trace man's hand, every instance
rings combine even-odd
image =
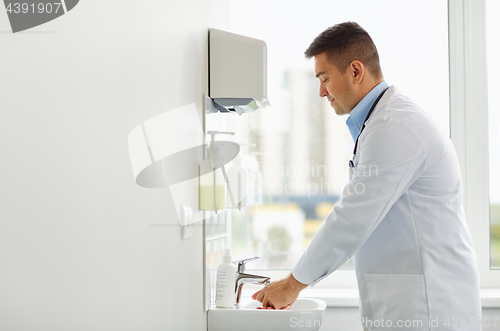
[[[252,295],[252,299],[262,302],[263,309],[288,309],[297,298],[301,290],[307,287],[308,285],[298,282],[291,273],[287,278],[271,283],[262,289]]]

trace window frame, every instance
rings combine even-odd
[[[450,75],[450,127],[451,138],[455,146],[462,174],[464,190],[464,207],[468,224],[475,247],[480,280],[482,288],[500,288],[500,270],[490,269],[490,251],[491,247],[490,236],[489,207],[489,159],[487,66],[486,29],[486,0],[454,0],[449,2]]]

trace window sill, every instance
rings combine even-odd
[[[328,308],[334,308],[332,307],[340,308],[359,307],[359,295],[357,289],[323,289],[307,288],[301,292],[300,297],[309,297],[324,300],[326,303]],[[500,308],[500,289],[481,289],[481,302],[482,308]],[[243,289],[242,294],[245,297],[250,297],[257,289]]]

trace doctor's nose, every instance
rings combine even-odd
[[[320,97],[324,97],[330,94],[328,92],[321,84],[319,91],[319,95]]]

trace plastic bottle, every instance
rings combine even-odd
[[[221,308],[233,308],[234,304],[235,296],[235,277],[236,271],[235,267],[231,262],[231,256],[230,249],[224,249],[223,263],[218,266],[217,271],[216,294],[216,307]]]

